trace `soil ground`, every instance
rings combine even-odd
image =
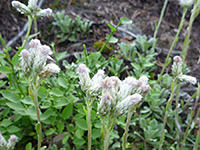
[[[119,21],[121,17],[126,17],[133,20],[134,25],[142,30],[142,34],[146,35],[148,37],[152,37],[154,32],[154,27],[155,21],[158,21],[163,4],[164,0],[71,0],[67,1],[63,0],[45,0],[41,8],[45,8],[49,7],[54,9],[54,12],[65,9],[64,10],[70,17],[74,18],[79,15],[84,20],[93,22],[92,29],[92,33],[86,37],[81,39],[75,43],[66,42],[60,43],[56,36],[54,32],[55,27],[50,28],[53,18],[45,18],[38,20],[39,28],[41,32],[43,38],[41,43],[49,44],[52,42],[56,42],[56,51],[67,51],[67,53],[81,52],[83,50],[82,45],[86,44],[88,51],[96,51],[92,46],[95,42],[101,40],[105,41],[105,37],[110,34],[110,29],[105,25],[109,22],[116,25]],[[10,40],[21,31],[27,19],[22,15],[18,13],[15,9],[11,7],[11,0],[0,0],[0,32],[7,43]],[[170,46],[176,33],[182,13],[182,9],[179,5],[177,0],[171,0],[168,5],[166,11],[164,18],[158,33],[159,40],[158,47],[168,49]],[[199,16],[194,23],[191,36],[191,44],[188,52],[187,59],[187,64],[191,71],[190,74],[200,79],[200,68],[197,63],[200,53],[200,41],[199,43],[200,36],[199,32],[200,26]],[[180,51],[182,48],[185,33],[186,34],[190,13],[188,12],[183,30],[182,30],[179,43],[176,45],[175,50]],[[120,39],[119,42],[131,42],[132,39],[127,39],[127,37],[122,37],[120,33],[116,31],[115,36]],[[157,58],[159,66],[162,66],[166,54],[161,53]],[[23,39],[23,36],[12,46],[20,46]],[[118,50],[118,46],[114,47]],[[23,2],[27,4],[27,1]]]

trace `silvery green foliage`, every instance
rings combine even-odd
[[[172,73],[174,77],[176,77],[181,81],[185,81],[190,83],[194,85],[194,83],[195,85],[197,81],[196,78],[188,75],[184,75],[182,71],[183,65],[182,59],[178,56],[176,56],[172,59],[174,60],[172,67]]]
[[[52,10],[50,8],[44,9],[38,9],[37,6],[38,0],[29,0],[28,2],[28,6],[27,6],[24,4],[18,1],[12,1],[12,6],[16,8],[18,12],[19,11],[22,14],[28,15],[34,17],[32,18],[38,17],[38,18],[42,17],[51,16],[52,14]]]
[[[15,146],[18,141],[18,137],[14,135],[11,135],[7,143],[7,141],[6,141],[4,137],[3,137],[1,133],[0,134],[0,149],[5,150],[14,150]]]
[[[187,7],[188,8],[192,6],[194,2],[194,0],[179,0],[181,6],[183,7]]]
[[[80,64],[77,71],[78,71],[79,77],[80,82],[79,82],[83,91],[92,96],[97,95],[98,95],[100,88],[100,84],[102,80],[105,76],[104,71],[102,70],[98,70],[98,72],[94,75],[92,79],[90,77],[89,73],[90,71],[85,64]]]
[[[52,73],[57,73],[61,70],[60,69],[57,65],[53,64],[46,64],[47,59],[53,59],[49,56],[53,53],[52,52],[49,46],[45,45],[42,45],[38,39],[34,39],[29,42],[29,47],[28,51],[27,49],[22,50],[20,54],[21,58],[20,57],[22,70],[26,77],[38,75],[41,77],[39,78],[44,78],[51,74]]]

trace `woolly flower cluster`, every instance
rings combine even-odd
[[[194,0],[179,0],[181,6],[183,7],[187,7],[188,8],[192,6],[194,2]]]
[[[194,85],[195,85],[197,81],[196,78],[188,75],[183,75],[182,71],[183,65],[182,59],[178,56],[176,56],[172,59],[174,60],[172,67],[172,73],[174,77],[176,77],[181,81],[185,81],[190,83]]]
[[[23,49],[20,54],[21,58],[21,64],[22,70],[25,76],[27,77],[32,76],[39,75],[40,78],[44,78],[48,77],[51,73],[57,73],[61,70],[60,69],[57,65],[52,63],[48,64],[46,64],[47,59],[52,59],[49,55],[53,54],[49,46],[45,45],[42,45],[38,39],[34,39],[29,42],[29,49]]]
[[[81,87],[83,91],[90,94],[94,96],[97,95],[102,94],[100,101],[98,105],[98,114],[101,116],[112,115],[114,116],[121,115],[128,112],[128,110],[133,108],[135,106],[142,101],[142,97],[145,97],[149,92],[151,88],[148,84],[148,78],[145,76],[140,77],[137,81],[134,77],[128,77],[124,80],[122,81],[117,77],[114,76],[105,78],[104,71],[100,70],[96,73],[92,79],[90,78],[89,74],[90,70],[84,64],[80,64],[78,68],[79,78]]]
[[[38,0],[29,0],[28,2],[28,6],[27,6],[24,4],[18,1],[12,1],[12,6],[16,8],[18,12],[19,11],[22,14],[31,15],[33,17],[42,17],[51,16],[52,14],[52,10],[50,8],[44,9],[42,10],[37,8],[37,6]]]
[[[0,134],[0,148],[3,149],[13,150],[16,144],[16,143],[18,140],[17,136],[13,135],[11,135],[7,143],[7,141],[6,141],[4,137],[3,137],[1,133]]]

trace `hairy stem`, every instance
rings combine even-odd
[[[166,124],[168,116],[169,110],[170,107],[173,100],[173,98],[176,88],[176,81],[175,79],[172,83],[171,88],[171,94],[166,106],[165,117],[164,115],[164,120],[162,128],[160,140],[159,149],[160,150],[162,149],[162,147],[165,137],[165,130],[164,132]]]
[[[133,115],[134,109],[133,110],[129,110],[128,115],[126,122],[126,126],[125,131],[123,135],[123,139],[122,148],[124,150],[126,150],[126,146],[128,134],[129,127],[132,115]]]
[[[92,131],[91,122],[91,106],[89,102],[87,100],[87,114],[88,128],[88,150],[91,150],[92,141],[91,138]]]
[[[187,12],[187,8],[184,8],[183,10],[183,14],[180,22],[179,27],[173,42],[170,48],[167,56],[163,67],[161,71],[160,75],[158,79],[158,81],[159,83],[162,78],[162,76],[165,70],[169,63],[168,64],[169,58],[169,57],[173,49],[177,42],[178,42],[179,38],[178,39],[181,30],[183,27],[185,19],[185,16]]]
[[[154,35],[153,38],[156,39],[157,33],[163,18],[164,14],[168,1],[169,0],[165,0],[161,13],[158,24],[155,29]],[[152,49],[156,49],[155,48],[157,42],[156,40],[153,44]]]

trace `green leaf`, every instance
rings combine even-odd
[[[79,129],[78,128],[75,132],[76,137],[81,138],[82,138],[83,134],[84,134],[83,130]]]
[[[3,46],[3,48],[6,48],[6,43],[1,34],[0,32],[0,40]]]
[[[100,137],[101,135],[101,129],[92,129],[92,138],[95,139]]]
[[[57,55],[55,56],[58,61],[62,60],[66,55],[67,52],[65,51],[63,52],[55,54]]]
[[[0,126],[7,127],[13,123],[9,120],[7,119],[4,119],[0,124]]]
[[[66,79],[62,77],[58,77],[58,82],[59,86],[64,87],[62,88],[67,88],[68,87],[68,83]]]
[[[117,43],[118,41],[118,39],[112,36],[109,41],[109,43]],[[108,36],[105,38],[108,39]]]
[[[61,116],[62,114],[62,118],[65,120],[71,117],[73,111],[73,107],[72,104],[68,104],[63,110]]]
[[[67,134],[63,137],[62,142],[62,143],[64,146],[67,142],[70,136]]]
[[[20,98],[18,95],[12,92],[4,90],[3,92],[2,90],[2,93],[3,97],[7,99],[12,102],[17,103],[19,102]]]
[[[75,120],[76,125],[81,129],[84,130],[88,130],[88,129],[87,125],[86,120],[81,119],[76,121]]]
[[[60,97],[64,95],[63,94],[61,90],[57,88],[53,88],[50,92],[50,94],[56,96]]]
[[[17,111],[24,110],[26,109],[21,105],[23,104],[17,103],[13,103],[9,102],[7,103],[6,103],[9,107]]]
[[[57,126],[59,132],[62,132],[64,129],[64,123],[60,120],[59,120],[56,126]]]
[[[111,28],[114,32],[116,30],[114,26],[113,28],[113,25],[109,23],[110,24],[107,24],[109,28]]]
[[[0,80],[0,88],[6,84],[8,82],[6,81]]]
[[[55,115],[54,111],[52,109],[48,109],[43,113],[42,113],[41,117],[41,121],[48,119],[49,117]]]
[[[59,108],[65,106],[69,103],[66,97],[63,97],[59,99],[56,99],[54,107],[55,106],[57,108]]]
[[[20,128],[17,127],[13,125],[11,127],[10,125],[7,129],[8,132],[11,133],[15,133],[20,131]]]
[[[32,147],[32,143],[30,142],[26,145],[25,150],[33,150]]]
[[[12,73],[12,69],[10,67],[2,66],[0,68],[0,73],[2,73],[7,74]]]
[[[34,105],[33,100],[28,96],[27,96],[22,100],[21,101],[21,102],[25,103],[23,104]]]
[[[131,64],[136,70],[140,70],[140,66],[139,65],[135,63],[131,63]]]
[[[38,96],[43,99],[45,99],[46,98],[48,94],[47,89],[41,86],[38,91]]]
[[[49,136],[53,134],[56,130],[53,128],[51,128],[46,131],[45,132],[46,135]]]
[[[71,94],[67,97],[69,103],[76,103],[79,99],[78,98]]]
[[[124,24],[132,24],[133,21],[127,18],[120,18],[120,19],[123,25]]]

